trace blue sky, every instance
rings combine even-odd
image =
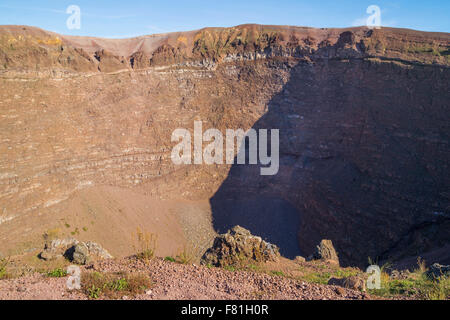
[[[158,0],[117,1],[111,0],[20,0],[0,0],[0,25],[8,24],[29,25],[64,34],[119,38],[148,34],[190,30],[213,26],[225,27],[248,23],[306,26],[317,27],[345,27],[363,24],[368,15],[365,9],[370,5],[378,5],[381,9],[382,25],[387,26],[409,28],[426,31],[450,32],[450,0],[438,0],[419,1],[413,0],[392,0],[388,1],[372,0],[367,1],[333,0],[327,1],[305,0],[257,0],[244,1],[232,0],[224,1],[210,0]],[[69,30],[65,24],[69,16],[65,11],[69,5],[78,5],[81,10],[81,29]]]

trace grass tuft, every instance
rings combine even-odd
[[[60,278],[61,277],[66,277],[68,275],[66,270],[65,270],[61,268],[57,268],[48,272],[47,271],[47,276],[50,277]]]
[[[170,256],[168,256],[164,258],[164,261],[172,262],[176,262],[176,259]]]
[[[133,235],[133,239],[135,243],[134,247],[134,251],[138,253],[136,253],[137,258],[147,262],[155,257],[157,247],[158,239],[157,235],[143,230],[138,227],[135,235]]]
[[[0,261],[0,280],[9,278],[10,276],[8,272],[7,273],[7,268],[10,262],[10,259],[8,258],[1,258]]]
[[[194,261],[195,257],[195,255],[191,247],[187,246],[185,246],[179,253],[176,257],[176,262],[180,263],[181,264],[190,264]]]
[[[118,299],[124,296],[133,296],[144,293],[148,289],[150,288],[152,284],[150,279],[147,275],[139,273],[137,274],[115,273],[107,273],[91,272],[82,274],[82,291],[91,299],[97,299],[101,298],[112,299]]]

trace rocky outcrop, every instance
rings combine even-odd
[[[43,252],[40,253],[39,257],[42,259],[47,261],[65,257],[71,260],[73,253],[74,247],[80,242],[74,238],[67,238],[65,239],[56,239],[46,242]]]
[[[201,263],[205,265],[211,265],[219,267],[238,265],[249,262],[250,261],[255,262],[278,261],[279,257],[280,257],[279,250],[276,246],[263,240],[259,237],[251,234],[250,231],[239,226],[236,226],[225,234],[219,235],[214,241],[213,246],[206,251],[202,258]]]
[[[364,28],[330,29],[316,29],[312,28],[250,25],[242,25],[230,28],[207,28],[195,31],[112,40],[107,39],[64,36],[32,27],[18,26],[0,26],[0,70],[22,70],[30,69],[41,72],[62,69],[68,72],[84,72],[88,71],[113,72],[125,69],[145,69],[151,66],[193,65],[206,68],[216,63],[223,62],[264,59],[269,58],[297,58],[316,61],[331,59],[365,58],[378,57],[417,63],[431,63],[445,65],[449,63],[448,34],[440,33],[423,33],[411,30],[384,28],[375,31]]]
[[[306,262],[306,259],[304,257],[300,256],[296,256],[294,259],[295,262],[300,264]]]
[[[136,69],[145,69],[150,67],[150,58],[148,55],[141,51],[137,51],[130,56],[130,64],[131,68]]]
[[[55,239],[46,244],[43,252],[40,253],[39,257],[44,260],[54,260],[60,258],[65,258],[74,263],[82,265],[89,263],[96,260],[109,259],[113,258],[109,252],[98,244],[94,242],[81,242],[73,238],[67,238],[65,239]]]
[[[450,265],[442,265],[438,263],[436,263],[432,265],[426,273],[427,276],[431,279],[438,279],[441,277],[446,277],[450,276]]]
[[[409,271],[410,270],[392,270],[390,274],[389,275],[390,279],[397,280],[404,280],[410,278],[411,274]]]
[[[83,265],[90,261],[89,251],[85,243],[79,243],[73,247],[73,250],[72,257],[71,261],[77,264]]]
[[[127,60],[123,57],[119,57],[106,50],[103,49],[96,52],[95,51],[94,58],[99,62],[98,66],[98,70],[102,72],[112,72],[121,70],[126,69],[130,68],[129,67]]]
[[[319,245],[317,245],[316,250],[313,255],[309,257],[309,260],[323,260],[334,263],[338,265],[339,265],[339,259],[336,251],[331,240],[322,239]]]
[[[348,289],[363,291],[366,291],[366,280],[364,277],[360,276],[352,276],[348,277],[342,278],[337,278],[333,277],[328,281],[328,285],[332,285],[342,287]]]

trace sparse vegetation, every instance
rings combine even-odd
[[[92,299],[97,299],[99,298],[101,294],[101,290],[100,288],[95,286],[96,285],[92,285],[92,286],[87,288],[87,291],[86,289],[89,298]]]
[[[226,266],[222,268],[228,271],[233,272],[237,270],[238,269],[234,266],[228,265],[230,266]]]
[[[450,298],[450,278],[443,276],[437,279],[430,279],[426,274],[427,270],[425,261],[419,257],[417,261],[417,267],[413,272],[407,273],[407,276],[403,279],[392,279],[386,271],[389,267],[381,266],[381,289],[373,289],[368,291],[372,294],[384,297],[405,296],[413,297],[417,299],[434,300],[442,300]]]
[[[50,229],[45,232],[42,236],[45,242],[50,241],[59,237],[61,230],[58,228],[53,228],[55,229]]]
[[[135,242],[134,249],[136,253],[136,257],[142,260],[147,262],[155,257],[157,246],[158,239],[157,235],[146,231],[142,230],[138,227],[135,235],[133,235],[134,241]]]
[[[407,48],[407,50],[409,53],[420,54],[428,54],[436,56],[441,56],[446,51],[438,47],[433,46],[429,45],[431,46],[414,46]]]
[[[449,278],[442,277],[435,280],[428,279],[424,274],[419,279],[414,279],[413,277],[405,279],[391,279],[382,277],[381,285],[381,289],[373,289],[368,291],[372,294],[384,297],[405,296],[413,297],[418,299],[433,300],[442,300],[450,298],[450,283]]]
[[[58,277],[56,278],[62,277],[66,277],[67,275],[67,271],[61,268],[57,268],[48,272],[47,271],[47,276],[50,277]]]
[[[129,296],[133,296],[144,293],[147,289],[151,287],[151,280],[147,275],[143,274],[107,273],[91,272],[91,273],[82,273],[82,291],[91,299],[97,299],[101,298],[112,299],[117,299],[126,295]]]
[[[418,257],[417,261],[418,269],[415,270],[416,273],[418,273],[422,274],[426,272],[427,271],[426,264],[425,260],[424,260],[420,257]]]
[[[187,245],[183,247],[183,248],[176,257],[175,261],[181,264],[190,264],[194,262],[198,254],[196,248],[190,245]]]
[[[170,256],[168,256],[164,258],[164,261],[172,262],[176,262],[176,259]]]
[[[353,268],[341,268],[337,270],[336,270],[333,275],[334,276],[338,278],[345,278],[358,275],[358,274],[362,272],[358,270]]]
[[[344,268],[337,266],[327,264],[320,261],[311,261],[306,264],[302,265],[299,270],[303,274],[297,278],[302,280],[308,282],[319,284],[327,284],[331,277],[338,278],[347,278],[352,276],[356,276],[363,273],[363,271],[356,268],[352,268],[350,267]]]
[[[442,276],[438,279],[434,280],[428,280],[428,285],[420,288],[420,293],[424,299],[431,300],[441,300],[450,299],[450,278]]]
[[[301,278],[302,280],[313,283],[322,284],[327,284],[328,281],[331,277],[331,273],[329,272],[310,272],[312,273],[307,273],[303,276]]]
[[[9,277],[9,275],[7,271],[7,266],[9,265],[10,261],[10,259],[8,258],[0,258],[0,280],[5,279]]]

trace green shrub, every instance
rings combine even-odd
[[[420,288],[420,293],[423,298],[427,300],[446,300],[450,299],[450,278],[443,276],[438,279],[434,280],[428,280],[428,284]]]
[[[408,275],[407,279],[390,279],[383,271],[381,280],[382,284],[382,288],[377,290],[369,290],[370,293],[376,295],[385,297],[404,296],[412,296],[417,299],[434,300],[441,300],[450,299],[450,278],[442,276],[437,279],[429,279],[426,274],[427,270],[425,261],[419,257],[417,261],[418,266],[413,272]]]
[[[233,272],[237,270],[238,269],[234,266],[230,265],[229,266],[225,266],[222,268],[228,271]]]
[[[67,271],[61,268],[58,268],[51,271],[47,272],[47,276],[50,277],[55,277],[57,278],[62,277],[66,277],[67,275]]]
[[[164,258],[164,261],[172,262],[176,262],[176,259],[170,256],[168,256]]]
[[[89,298],[92,299],[98,299],[100,297],[101,293],[101,289],[99,288],[94,285],[90,286],[92,287],[87,288],[87,293]]]
[[[309,282],[321,284],[327,284],[331,276],[331,273],[329,272],[311,272],[301,277],[301,281],[302,280]]]
[[[9,258],[1,258],[0,261],[0,280],[3,279],[8,278],[9,276],[7,270],[7,266],[8,266],[10,261]]]

